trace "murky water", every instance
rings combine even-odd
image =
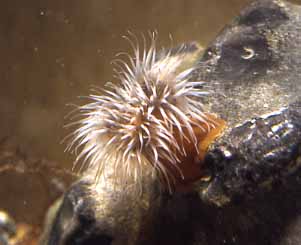
[[[1,62],[0,71],[0,139],[5,136],[14,136],[21,145],[36,155],[43,156],[70,165],[73,157],[63,152],[65,146],[59,143],[68,132],[62,128],[65,122],[64,117],[72,108],[65,105],[69,103],[82,103],[76,96],[88,94],[92,84],[100,86],[105,82],[112,80],[112,67],[110,63],[116,53],[130,50],[129,44],[121,37],[129,30],[137,34],[145,33],[149,30],[157,30],[159,34],[160,45],[170,45],[169,34],[173,37],[175,43],[193,40],[198,40],[203,44],[209,42],[216,34],[249,0],[201,0],[182,1],[178,0],[154,1],[129,0],[125,1],[115,0],[63,1],[59,0],[43,1],[32,0],[24,1],[10,0],[3,4],[0,19],[0,58]]]
[[[72,108],[65,105],[69,103],[81,104],[80,95],[87,95],[92,85],[102,86],[106,81],[112,81],[113,75],[111,61],[116,53],[130,50],[130,45],[121,37],[129,30],[137,34],[145,33],[149,30],[157,30],[159,34],[159,45],[168,46],[170,42],[169,34],[171,34],[175,44],[187,41],[196,40],[205,46],[217,34],[219,30],[237,14],[241,8],[251,1],[247,0],[189,0],[155,0],[151,1],[143,0],[75,0],[71,1],[51,0],[45,1],[31,0],[23,1],[12,0],[1,3],[0,28],[0,140],[6,137],[12,138],[25,152],[43,158],[51,159],[69,168],[74,158],[64,151],[65,145],[59,143],[68,132],[62,128],[67,121],[63,118]],[[0,198],[0,209],[2,207]]]

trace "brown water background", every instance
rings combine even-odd
[[[113,80],[113,76],[111,61],[116,53],[130,50],[130,45],[121,37],[129,30],[137,34],[145,33],[149,30],[157,30],[159,34],[159,46],[170,44],[169,34],[171,34],[175,44],[187,41],[198,40],[202,45],[206,45],[226,23],[230,21],[250,0],[122,0],[30,0],[23,1],[16,0],[1,0],[0,27],[0,139],[4,137],[13,137],[20,146],[25,148],[27,152],[59,162],[69,167],[74,157],[64,151],[65,146],[59,143],[68,132],[62,128],[66,121],[64,117],[72,108],[65,105],[69,103],[81,104],[78,95],[87,95],[92,85],[102,86],[104,82]]]

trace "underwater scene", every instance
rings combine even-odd
[[[278,245],[301,244],[300,226],[301,220],[301,33],[301,1],[263,0],[192,0],[140,1],[136,0],[42,1],[33,0],[21,1],[2,1],[0,28],[0,235],[0,245],[94,245],[136,245],[173,244],[202,245],[241,244]]]

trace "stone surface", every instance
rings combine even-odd
[[[204,80],[208,84],[212,94],[203,100],[207,111],[215,113],[227,122],[227,131],[209,148],[205,162],[208,172],[211,176],[210,181],[197,183],[195,191],[190,193],[175,193],[171,195],[156,192],[156,183],[147,181],[142,198],[120,189],[116,190],[102,186],[99,190],[89,180],[89,175],[76,183],[66,192],[63,200],[55,206],[51,213],[51,218],[41,244],[106,244],[141,244],[146,245],[157,244],[218,245],[223,244],[266,245],[278,245],[301,244],[300,228],[301,192],[300,154],[301,132],[300,82],[301,44],[301,7],[287,2],[275,0],[256,1],[244,10],[231,24],[226,27],[208,47],[197,62],[198,68],[194,75],[196,79]]]

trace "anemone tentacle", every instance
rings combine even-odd
[[[69,148],[75,148],[76,151],[81,148],[75,162],[80,162],[88,168],[95,168],[97,178],[103,174],[108,164],[112,164],[118,182],[129,178],[138,183],[144,171],[149,170],[169,183],[171,176],[166,165],[166,161],[180,171],[178,167],[180,163],[179,157],[186,155],[184,142],[191,142],[197,150],[197,140],[193,127],[198,127],[204,130],[213,126],[203,111],[201,97],[206,96],[209,91],[203,91],[204,81],[191,81],[190,74],[194,71],[194,67],[182,71],[178,71],[182,63],[181,48],[175,56],[169,49],[163,56],[159,57],[156,46],[156,35],[152,34],[148,50],[146,50],[146,42],[144,37],[144,47],[141,52],[139,46],[131,42],[133,49],[134,56],[126,55],[130,61],[126,62],[118,58],[112,63],[116,64],[115,75],[120,80],[118,84],[108,83],[102,94],[90,94],[91,103],[80,107],[80,112],[84,117],[77,122],[79,126],[74,132]]]

